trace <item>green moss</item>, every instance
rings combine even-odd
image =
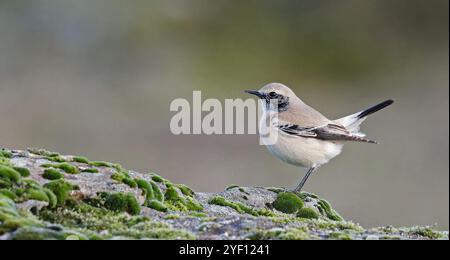
[[[75,162],[81,163],[88,164],[90,163],[89,159],[85,158],[87,157],[76,156],[71,159]]]
[[[203,207],[200,203],[191,197],[186,197],[186,201],[185,204],[188,209],[188,210],[193,211],[203,211],[204,208]]]
[[[21,177],[20,173],[8,166],[2,165],[0,165],[0,179],[3,179],[5,182],[16,183],[16,184],[21,183],[22,178]]]
[[[194,235],[179,228],[173,228],[167,224],[160,222],[156,222],[146,217],[140,216],[134,216],[119,212],[114,212],[103,208],[99,208],[83,203],[77,203],[71,208],[67,208],[55,210],[42,210],[39,214],[40,218],[46,221],[63,226],[65,231],[68,228],[75,228],[78,232],[71,232],[63,231],[64,233],[78,236],[80,232],[89,239],[172,239],[195,239]],[[83,226],[83,230],[78,228]]]
[[[65,240],[69,238],[77,238],[77,240],[87,240],[88,238],[81,234],[73,234],[69,232],[62,230],[54,230],[45,228],[28,226],[20,229],[12,234],[11,240]]]
[[[273,204],[273,207],[279,211],[290,214],[296,213],[298,210],[302,208],[304,204],[302,200],[296,195],[294,193],[288,192],[281,192],[283,193],[278,193],[277,197]]]
[[[289,229],[278,236],[278,239],[285,240],[309,240],[313,239],[309,233],[303,229],[299,228],[301,229]]]
[[[67,163],[60,163],[62,164],[58,164],[55,168],[58,168],[64,171],[69,174],[75,174],[79,173],[78,169],[77,167]]]
[[[11,200],[15,200],[17,197],[15,193],[10,190],[6,189],[0,189],[0,195],[3,195],[11,199]]]
[[[187,216],[190,216],[188,217],[197,218],[207,218],[208,216],[208,215],[202,212],[193,212]]]
[[[318,219],[320,217],[319,213],[315,212],[317,211],[311,208],[301,208],[297,213],[297,217],[307,219]]]
[[[2,234],[6,231],[10,231],[7,229],[6,224],[5,222],[14,218],[18,218],[19,217],[19,213],[17,211],[14,201],[8,197],[4,195],[0,194],[0,234]]]
[[[107,193],[105,199],[105,204],[104,204],[107,209],[118,212],[127,212],[132,215],[136,215],[141,213],[141,208],[139,204],[133,194],[129,193]]]
[[[202,211],[203,209],[202,205],[197,202],[197,201],[190,197],[183,198],[178,192],[178,190],[174,187],[176,186],[171,186],[166,189],[165,196],[165,200],[167,205],[172,206],[172,209],[179,211]]]
[[[37,181],[30,179],[24,179],[23,182],[25,187],[27,188],[31,188],[40,189],[42,187]]]
[[[160,188],[159,187],[155,182],[151,181],[149,182],[151,186],[154,193],[154,198],[159,201],[163,202],[164,200],[164,196]]]
[[[43,188],[38,182],[22,177],[19,183],[0,174],[0,237],[16,239],[26,238],[49,239],[83,239],[152,238],[174,239],[183,238],[196,238],[190,233],[181,229],[179,223],[189,218],[202,218],[199,222],[212,222],[212,218],[204,218],[208,216],[203,212],[195,212],[195,210],[202,211],[203,207],[195,198],[194,192],[187,186],[180,184],[173,184],[161,177],[155,177],[161,184],[151,181],[131,179],[130,174],[119,165],[109,164],[112,170],[116,169],[119,173],[135,182],[142,191],[146,198],[146,206],[164,212],[170,211],[170,215],[160,214],[154,218],[160,221],[182,218],[177,221],[165,221],[169,223],[177,223],[176,230],[169,225],[140,216],[133,216],[129,214],[138,214],[128,202],[123,204],[116,202],[125,200],[109,197],[110,201],[105,197],[96,207],[86,209],[78,205],[86,203],[79,200],[70,199],[68,191],[65,201],[64,207],[55,208],[58,204],[58,197],[51,189]],[[273,221],[268,227],[278,227],[271,230],[259,230],[252,238],[265,239],[312,239],[319,238],[314,234],[320,234],[320,238],[345,239],[354,238],[358,239],[367,237],[380,238],[412,238],[421,239],[426,238],[435,239],[449,236],[426,227],[394,229],[392,234],[388,235],[381,230],[373,231],[366,231],[357,225],[347,221],[329,221],[342,219],[326,201],[305,193],[300,193],[296,195],[308,205],[312,202],[317,202],[317,210],[302,207],[291,215],[284,214],[266,209],[250,208],[242,198],[246,194],[241,194],[239,201],[231,201],[221,197],[216,197],[210,200],[211,204],[230,207],[242,214],[246,213],[256,216],[270,216],[264,220]],[[33,214],[38,214],[42,219],[35,219],[32,214],[23,209],[17,210],[14,203],[21,203],[27,199],[35,199],[48,202],[50,206],[38,211],[33,210]],[[9,159],[0,155],[0,165],[11,168],[21,175],[20,170],[16,169],[10,164]],[[172,210],[190,211],[180,215],[174,214]],[[300,228],[290,228],[281,224],[287,223]],[[243,193],[248,192],[239,186],[234,186]],[[54,225],[49,228],[45,227],[50,224],[42,220],[47,220]],[[134,198],[134,202],[140,207],[138,201],[133,195],[128,194]],[[48,164],[47,168],[54,168],[54,164]],[[55,154],[50,158],[57,158],[61,156]],[[164,187],[164,194],[158,186]],[[266,205],[270,210],[272,205]],[[84,171],[81,166],[79,171]],[[318,210],[322,217],[319,217]],[[45,214],[41,215],[42,210]]]
[[[63,177],[63,176],[58,170],[51,168],[47,169],[45,169],[43,174],[42,177],[48,180],[55,180],[62,179]]]
[[[64,205],[64,204],[68,198],[73,188],[73,185],[63,180],[56,180],[48,183],[43,186],[53,192],[57,199],[57,205],[59,206]]]
[[[121,183],[123,183],[129,186],[130,187],[135,188],[137,187],[137,183],[129,176],[127,172],[121,171],[122,172],[117,172],[112,175],[111,178],[112,179],[117,181]]]
[[[41,165],[41,167],[46,168],[53,168],[60,169],[69,174],[78,174],[79,172],[78,168],[75,166],[68,163],[61,163],[59,164],[45,164]]]
[[[321,199],[318,203],[318,208],[321,213],[331,220],[338,221],[342,221],[343,219],[337,212],[332,209],[329,203],[325,200]]]
[[[169,220],[173,220],[180,219],[180,215],[174,214],[167,214],[169,215],[165,215],[164,218],[164,219]]]
[[[0,158],[0,165],[9,166],[13,166],[10,164],[10,160],[9,158],[1,157]]]
[[[127,176],[125,176],[122,174],[118,173],[114,173],[113,175],[112,173],[111,179],[115,180],[121,183],[122,183],[122,180]]]
[[[339,221],[341,222],[319,219],[310,219],[312,220],[308,220],[309,226],[310,224],[311,229],[320,230],[334,230],[343,231],[348,230],[356,232],[363,232],[364,230],[361,226],[352,222],[348,221]]]
[[[223,206],[232,208],[238,212],[241,213],[246,213],[255,216],[269,216],[273,215],[266,210],[256,210],[249,207],[241,203],[237,202],[233,202],[226,200],[224,197],[218,196],[211,198],[208,203],[214,205]]]
[[[431,239],[436,239],[443,238],[444,236],[443,234],[437,231],[436,231],[429,227],[412,227],[414,228],[410,228],[407,232],[408,233],[411,235],[415,235],[425,237]]]
[[[180,197],[177,190],[173,187],[170,187],[166,189],[165,195],[165,199],[171,201],[176,201],[180,199]]]
[[[186,207],[186,203],[182,197],[178,194],[178,192],[175,187],[171,186],[166,189],[164,197],[167,205],[171,207],[171,209],[178,211],[188,211],[188,208]]]
[[[30,176],[30,172],[27,168],[21,167],[13,167],[13,169],[17,171],[22,177],[28,177]]]
[[[258,209],[257,212],[259,216],[272,217],[276,217],[277,215],[277,214],[270,210],[266,208],[261,208],[263,209]]]
[[[329,238],[335,240],[353,240],[352,236],[349,233],[345,232],[332,232],[329,234]]]
[[[28,148],[28,150],[30,153],[42,156],[46,159],[53,162],[58,162],[62,163],[67,161],[58,153],[48,151],[48,150],[36,148]]]
[[[0,194],[0,235],[3,235],[4,233],[13,231],[18,229],[22,227],[31,226],[39,226],[42,224],[38,220],[31,216],[24,216],[19,213],[13,200],[8,197],[4,195]]]
[[[46,193],[41,189],[28,189],[26,193],[26,200],[35,200],[40,201],[49,202],[49,199]]]
[[[48,160],[54,162],[62,163],[66,162],[66,160],[60,156],[59,155],[57,156],[49,156],[45,158]]]
[[[12,183],[8,180],[4,180],[0,178],[0,188],[2,189],[6,188],[10,188],[12,185]]]
[[[147,199],[147,200],[151,200],[155,198],[154,193],[151,185],[146,181],[142,179],[136,179],[135,182],[136,182],[138,187],[142,190]]]
[[[176,184],[178,185],[174,185],[178,188],[179,188],[182,193],[186,196],[193,197],[194,193],[194,191],[189,187],[183,184]]]
[[[121,181],[125,184],[132,188],[136,188],[137,186],[137,184],[133,179],[129,178],[125,178]]]
[[[160,177],[162,176],[157,175],[153,175],[152,178],[152,180],[159,183],[163,183],[164,182],[164,178]]]
[[[156,200],[152,199],[154,200],[149,200],[147,203],[147,207],[154,209],[161,212],[167,212],[168,210],[168,209],[164,204],[157,200]]]
[[[0,207],[2,210],[7,209],[14,209],[15,212],[15,204],[13,200],[6,196],[2,194],[0,194]]]
[[[49,204],[49,207],[52,208],[56,207],[58,202],[58,200],[55,194],[50,190],[46,188],[43,189],[43,190],[47,196]]]
[[[0,225],[0,234],[7,232],[15,231],[15,233],[23,229],[21,228],[33,227],[44,226],[41,222],[33,218],[23,217],[19,215],[20,216],[6,218],[4,222]]]
[[[33,180],[29,179],[24,179],[20,185],[17,185],[11,188],[11,191],[14,192],[17,197],[15,202],[23,202],[32,199],[42,201],[48,201],[48,199],[43,190],[43,187],[37,182]]]
[[[144,229],[144,231],[140,236],[142,236],[145,238],[163,239],[168,240],[181,240],[179,239],[193,240],[196,238],[193,234],[187,231],[182,229],[166,228],[158,228],[154,229]],[[138,234],[137,236],[134,236],[139,238]]]
[[[269,229],[271,230],[260,229],[254,230],[248,237],[248,239],[253,240],[304,240],[315,239],[316,237],[310,235],[307,229],[303,228],[290,228],[286,229]]]
[[[112,167],[112,164],[108,162],[100,161],[92,161],[94,162],[89,162],[89,165],[97,167]]]
[[[301,192],[296,194],[304,201],[306,201],[313,199],[318,199],[320,198],[316,195],[312,193],[305,192]]]
[[[2,149],[1,151],[0,149],[0,157],[7,158],[12,158],[12,153],[6,150]]]
[[[58,153],[49,151],[45,149],[37,148],[28,148],[27,151],[33,154],[39,155],[47,157],[56,157],[61,155]]]
[[[92,168],[86,168],[81,170],[83,171],[81,172],[90,173],[98,173],[99,171],[98,169]]]

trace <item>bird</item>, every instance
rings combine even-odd
[[[257,90],[245,90],[246,93],[254,95],[259,98],[262,103],[262,114],[260,122],[259,131],[261,138],[261,143],[266,146],[269,152],[286,163],[307,169],[306,173],[300,182],[292,192],[296,193],[300,192],[310,176],[318,170],[323,165],[327,163],[332,159],[340,154],[345,143],[350,142],[358,142],[376,144],[379,142],[366,138],[365,134],[360,131],[360,124],[370,115],[394,103],[394,100],[390,99],[356,113],[334,120],[330,120],[318,111],[305,103],[288,87],[280,83],[270,83]],[[277,136],[275,141],[271,138],[263,138],[261,134],[266,131],[270,137]]]

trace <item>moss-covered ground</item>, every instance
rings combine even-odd
[[[0,239],[35,240],[50,239],[67,240],[134,239],[337,239],[341,240],[356,239],[448,239],[448,233],[435,231],[430,227],[418,227],[402,228],[386,227],[366,229],[352,222],[346,221],[334,210],[328,202],[313,194],[307,193],[294,194],[280,189],[246,188],[235,185],[228,187],[224,192],[215,194],[196,192],[186,185],[174,183],[154,173],[139,173],[125,169],[118,164],[101,161],[92,161],[86,157],[62,155],[42,149],[30,149],[26,151],[15,151],[0,149]]]

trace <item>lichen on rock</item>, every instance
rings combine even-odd
[[[120,164],[101,161],[92,161],[86,157],[62,155],[42,149],[30,149],[23,151],[0,149],[0,239],[49,239],[70,240],[125,239],[342,239],[448,239],[448,233],[436,231],[429,227],[394,228],[388,227],[365,229],[359,225],[343,219],[331,206],[327,201],[313,194],[304,192],[295,194],[277,188],[245,187],[234,185],[219,193],[196,192],[186,185],[173,183],[169,180],[154,173],[141,173],[124,169]]]

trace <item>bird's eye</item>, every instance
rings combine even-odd
[[[275,92],[270,92],[269,95],[269,97],[273,98],[277,96],[277,93]]]

